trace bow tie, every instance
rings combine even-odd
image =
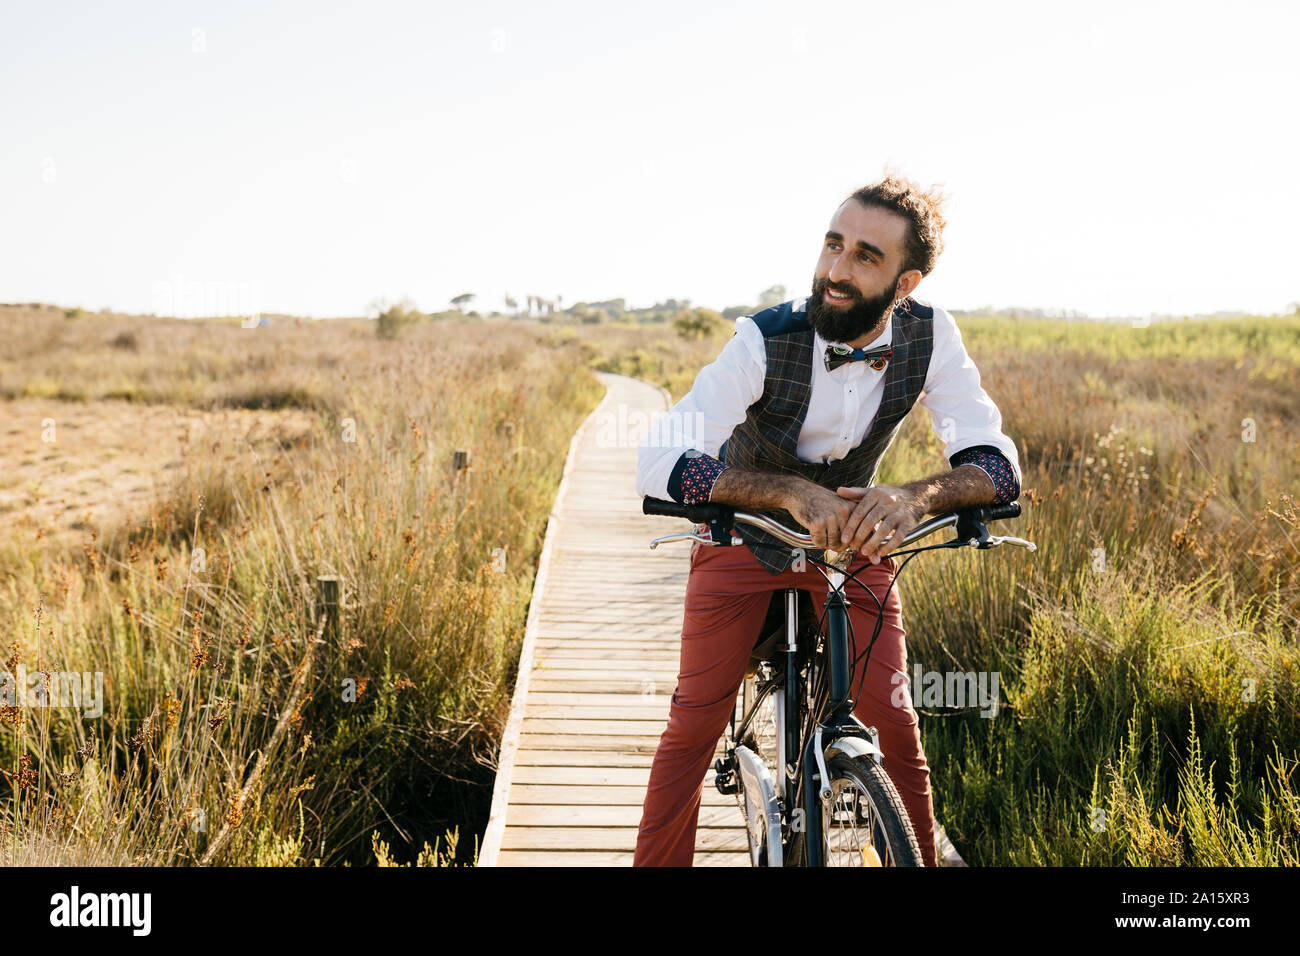
[[[892,354],[892,345],[884,345],[869,350],[857,349],[851,349],[845,346],[835,345],[828,345],[824,357],[827,370],[832,371],[841,365],[857,361],[868,361],[872,368],[878,371],[883,369]]]

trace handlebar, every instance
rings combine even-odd
[[[646,496],[642,509],[644,514],[677,517],[709,525],[713,544],[730,544],[731,525],[736,521],[761,529],[793,547],[820,550],[809,534],[794,531],[765,515],[738,510],[733,506],[714,503],[691,505]],[[903,538],[899,546],[904,546],[946,527],[956,526],[955,543],[984,549],[1006,543],[1036,551],[1036,545],[1021,538],[989,535],[986,525],[990,522],[1018,517],[1023,512],[1018,501],[1005,504],[973,507],[944,513],[925,519]],[[706,540],[694,534],[679,534],[657,539],[650,544],[652,548],[665,541],[685,539]]]

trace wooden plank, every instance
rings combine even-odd
[[[644,594],[635,592],[629,594],[627,587],[614,582],[605,582],[598,588],[585,589],[581,594],[577,593],[567,596],[548,594],[544,606],[544,610],[571,609],[582,613],[592,609],[609,609],[654,615],[682,614],[682,609],[666,606],[660,597],[648,588]]]
[[[639,694],[643,692],[642,682],[635,677],[613,678],[597,676],[592,676],[592,672],[565,672],[566,676],[558,676],[552,671],[544,669],[535,672],[531,684],[536,689],[548,692],[572,691],[576,693],[592,693]],[[676,677],[672,679],[654,680],[652,689],[656,693],[671,696],[676,687]]]
[[[619,598],[639,597],[648,601],[664,587],[684,587],[689,574],[689,564],[685,563],[679,567],[649,567],[634,571],[613,569],[624,559],[612,556],[594,556],[577,560],[569,556],[564,559],[566,569],[570,569],[573,575],[561,585],[557,593],[571,600],[588,599],[592,595],[617,590]]]
[[[538,617],[539,625],[545,624],[547,630],[568,630],[576,636],[602,636],[608,638],[610,634],[634,632],[639,625],[675,630],[680,638],[682,623],[682,615],[655,617],[639,612],[603,611],[599,609],[575,609],[569,610],[540,610]]]
[[[601,635],[573,635],[553,634],[539,638],[536,645],[538,649],[554,648],[559,649],[642,649],[653,652],[680,653],[680,633],[658,638],[642,638],[634,642],[625,637]]]
[[[507,826],[502,851],[519,850],[602,850],[635,851],[637,830],[626,827],[525,827]],[[748,852],[748,845],[744,831],[738,828],[697,830],[696,847],[697,856],[701,851],[717,851]]]
[[[572,646],[556,647],[538,647],[536,652],[539,659],[550,660],[572,660],[626,661],[637,662],[651,660],[657,663],[667,662],[671,664],[679,662],[680,654],[675,650],[667,649],[661,650],[637,648],[629,645],[618,647],[576,647]]]
[[[518,783],[608,786],[612,785],[645,787],[649,781],[650,767],[616,767],[526,766],[517,765],[514,772],[514,781]],[[713,786],[714,773],[711,767],[706,775],[705,786]]]
[[[552,805],[515,805],[510,808],[507,830],[513,827],[551,826],[569,828],[584,826],[611,826],[628,827],[635,833],[640,823],[642,810],[640,806],[603,806],[550,804]],[[728,806],[700,806],[697,828],[701,829],[722,828],[741,830],[739,806],[734,802]]]
[[[652,669],[648,666],[641,670],[629,669],[623,670],[574,668],[544,665],[539,668],[530,669],[536,678],[552,681],[567,681],[590,685],[587,689],[596,690],[598,685],[611,685],[620,691],[626,687],[640,692],[647,681],[653,682],[656,692],[670,693],[676,687],[677,677],[675,670]]]
[[[578,748],[596,751],[607,750],[636,753],[641,752],[653,755],[659,744],[660,735],[590,735],[529,733],[520,735],[519,749],[569,750]]]
[[[499,856],[499,865],[547,867],[566,866],[611,867],[632,866],[634,853],[602,850],[580,851],[508,850],[501,850]],[[718,851],[696,852],[693,866],[750,866],[748,853]]]
[[[540,719],[586,719],[620,721],[654,721],[665,725],[669,715],[669,707],[667,698],[662,698],[663,706],[646,705],[635,708],[603,707],[586,707],[578,705],[535,705],[530,702],[525,717]]]
[[[573,750],[519,749],[516,756],[516,768],[527,765],[536,766],[576,766],[613,767],[633,766],[650,768],[654,754],[647,752],[608,750]]]
[[[592,633],[596,629],[567,627],[563,624],[553,625],[548,624],[544,627],[539,626],[538,634],[539,640],[560,639],[568,640],[589,639],[618,641],[622,643],[638,643],[643,642],[650,644],[669,642],[679,644],[681,637],[681,627],[666,626],[637,628],[634,634],[622,629],[605,629],[607,633]]]
[[[562,635],[566,637],[602,637],[608,641],[613,636],[626,637],[633,642],[640,631],[629,631],[630,623],[617,627],[611,627],[609,622],[595,622],[574,618],[567,620],[550,620],[538,624],[538,632],[547,635]],[[664,632],[671,631],[677,635],[677,640],[681,640],[681,621],[670,628],[666,626],[646,626],[646,633],[658,640]]]
[[[526,784],[512,783],[510,804],[547,804],[558,803],[580,805],[618,806],[622,805],[643,806],[646,794],[645,786],[594,786]],[[701,800],[702,805],[736,805],[735,796],[722,794],[711,786],[703,788]]]
[[[657,720],[588,720],[573,718],[552,719],[548,718],[532,718],[525,713],[523,720],[523,732],[535,734],[582,734],[595,736],[618,735],[648,735],[661,734],[665,728],[665,722]]]
[[[605,672],[611,676],[623,672],[637,672],[643,675],[651,673],[660,674],[670,674],[675,681],[677,674],[677,661],[627,658],[557,657],[537,651],[534,666],[540,668]]]
[[[559,705],[612,707],[631,706],[641,703],[646,703],[646,696],[638,692],[620,693],[586,693],[578,691],[559,693],[534,690],[529,696],[529,706],[538,705]],[[658,706],[662,706],[666,718],[671,694],[659,694],[649,698]]]
[[[549,649],[562,650],[622,651],[627,653],[680,654],[681,636],[679,632],[632,640],[616,632],[603,634],[588,632],[572,634],[549,633],[539,638],[537,646],[539,650]]]

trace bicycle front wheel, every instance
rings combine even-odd
[[[861,867],[866,866],[920,867],[924,863],[911,823],[896,788],[881,765],[870,759],[837,753],[827,763],[832,794],[829,808],[822,807],[822,853],[825,866]],[[803,841],[807,833],[798,833],[790,857],[800,865],[808,865]]]

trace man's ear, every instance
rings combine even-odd
[[[917,269],[913,269],[907,271],[900,277],[896,291],[899,299],[905,298],[910,295],[920,282],[923,274]]]

